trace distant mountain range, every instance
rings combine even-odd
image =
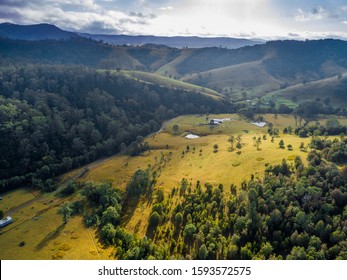
[[[224,37],[201,37],[177,36],[173,37],[155,36],[140,36],[118,35],[104,35],[100,34],[76,33],[62,30],[53,25],[47,24],[25,25],[20,25],[9,23],[0,23],[0,36],[12,39],[29,40],[33,41],[36,40],[43,40],[47,39],[64,40],[79,37],[85,37],[115,45],[128,45],[135,46],[148,44],[163,45],[176,48],[185,48],[222,47],[232,49],[263,43],[264,42],[245,39],[230,38]]]
[[[81,36],[97,40],[101,40],[108,43],[115,45],[124,45],[139,46],[147,44],[163,45],[176,48],[193,48],[216,47],[220,47],[232,49],[264,43],[264,41],[257,41],[245,39],[241,39],[224,37],[213,37],[179,36],[168,37],[158,36],[139,36],[117,35],[99,35],[95,34],[79,33]]]
[[[57,40],[67,40],[67,39],[79,37],[80,36],[75,33],[62,30],[57,27],[53,25],[42,23],[44,24],[28,25],[20,25],[9,23],[0,23],[0,36],[12,39],[27,40],[33,41],[38,40],[52,39]]]
[[[176,86],[179,81],[211,89],[226,96],[233,100],[245,100],[255,98],[269,98],[280,95],[290,103],[291,98],[296,95],[302,98],[319,98],[323,100],[327,94],[338,104],[343,101],[347,103],[347,41],[331,39],[300,41],[273,41],[252,46],[246,46],[236,49],[231,49],[223,47],[183,48],[174,48],[166,46],[179,41],[183,44],[182,36],[170,38],[150,36],[107,36],[111,40],[118,38],[118,43],[114,45],[102,43],[103,37],[95,37],[67,32],[46,24],[22,27],[10,24],[0,24],[0,62],[21,63],[70,64],[84,65],[98,69],[123,70],[127,73],[150,82],[157,79],[158,83],[163,81],[162,76],[166,78],[165,83],[169,83],[168,79],[172,79],[172,85]],[[201,38],[193,37],[191,44],[200,40],[201,44],[208,42]],[[130,71],[150,72],[151,76],[141,75]],[[185,41],[187,47],[190,41]],[[228,38],[217,38],[223,40]]]

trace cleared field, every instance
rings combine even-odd
[[[177,88],[185,90],[194,91],[198,92],[216,99],[222,98],[224,96],[219,93],[218,92],[205,87],[198,86],[190,83],[184,82],[152,73],[137,71],[121,71],[123,72],[128,76],[132,77],[133,78],[141,80],[145,82],[162,85],[163,86]]]
[[[261,97],[266,92],[275,90],[279,88],[282,82],[270,75],[262,65],[262,60],[255,61],[231,66],[215,69],[197,74],[184,76],[183,80],[192,83],[205,85],[210,88],[216,88],[228,91],[235,97],[242,98],[242,93],[247,94],[247,98]]]
[[[155,73],[160,75],[163,76],[179,77],[182,76],[178,73],[177,68],[177,66],[190,56],[194,51],[194,49],[182,49],[180,56],[177,57],[172,61],[164,65],[158,69]]]
[[[245,121],[236,115],[209,115],[209,119],[216,118],[228,118],[232,119],[212,129],[207,125],[200,125],[206,122],[206,115],[194,116],[181,116],[171,121],[163,132],[152,136],[146,139],[152,149],[140,156],[135,157],[115,156],[94,167],[89,168],[89,172],[79,180],[86,181],[110,181],[116,187],[123,190],[136,169],[157,166],[162,156],[169,160],[160,165],[157,182],[155,189],[161,188],[168,197],[173,188],[179,188],[182,178],[186,178],[194,186],[198,180],[203,184],[208,182],[216,186],[222,182],[227,193],[231,184],[239,185],[245,180],[249,180],[252,174],[261,178],[267,164],[273,165],[281,163],[282,159],[286,159],[289,164],[299,155],[304,161],[308,154],[299,150],[300,142],[309,143],[309,138],[303,139],[293,135],[282,135],[272,141],[268,134],[265,141],[262,137],[266,134],[267,128],[260,128]],[[126,217],[126,228],[140,236],[146,234],[148,220],[153,202],[143,197],[130,215]],[[274,122],[274,115],[264,115],[265,119],[274,123],[280,130],[289,125],[295,126],[295,119],[291,116],[278,116]],[[230,152],[230,143],[227,141],[231,133],[235,136],[240,135],[242,144],[241,153],[237,155],[236,141],[234,145],[234,150]],[[286,146],[290,143],[293,147],[293,151],[279,148],[279,142],[282,138]],[[183,137],[189,132],[203,136],[197,139],[187,139]],[[259,150],[255,147],[253,137],[262,138]],[[172,128],[176,123],[179,127],[179,135],[174,135]],[[218,152],[214,151],[214,144],[218,144]],[[189,150],[187,153],[187,145],[189,145]]]
[[[337,76],[322,79],[305,83],[301,83],[293,85],[283,89],[273,91],[268,93],[262,97],[263,100],[267,100],[275,96],[279,99],[278,102],[291,106],[294,103],[290,100],[294,97],[299,101],[311,101],[317,98],[324,100],[329,96],[330,102],[333,106],[341,106],[341,103],[345,105],[346,101],[343,96],[335,95],[334,92],[340,88],[341,81],[347,79],[347,73],[341,74],[341,78],[337,78]]]
[[[111,258],[112,249],[103,249],[103,245],[98,243],[94,230],[87,229],[84,225],[81,216],[71,218],[65,226],[63,223],[62,216],[57,214],[58,207],[67,199],[59,198],[53,194],[46,194],[36,197],[32,195],[25,189],[19,189],[14,191],[3,194],[3,200],[1,201],[0,208],[5,210],[5,215],[9,215],[13,218],[14,222],[1,230],[0,241],[0,259],[21,259],[25,260],[46,259],[107,259]],[[69,197],[68,199],[74,199],[74,197]]]

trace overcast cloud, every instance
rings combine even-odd
[[[340,0],[325,1],[301,0],[282,1],[278,0],[132,0],[128,1],[120,0],[31,0],[27,1],[17,0],[0,0],[0,22],[10,22],[20,24],[52,23],[63,29],[72,31],[109,34],[121,34],[186,35],[213,36],[223,36],[274,39],[279,38],[314,38],[337,37],[347,39],[347,2]]]

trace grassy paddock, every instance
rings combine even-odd
[[[125,228],[141,237],[147,233],[148,220],[157,189],[163,189],[165,196],[169,196],[173,188],[178,188],[183,177],[194,186],[199,179],[202,184],[208,182],[216,186],[222,182],[228,194],[231,183],[239,186],[242,181],[250,179],[251,175],[262,177],[266,165],[280,164],[283,158],[290,164],[298,155],[305,161],[307,153],[300,151],[299,147],[302,141],[306,146],[310,142],[309,138],[300,138],[294,135],[281,134],[272,141],[270,136],[266,135],[267,127],[259,128],[242,119],[237,115],[208,115],[209,119],[214,118],[228,118],[232,119],[212,129],[206,124],[206,115],[192,115],[190,116],[181,116],[172,120],[162,132],[146,138],[151,150],[139,156],[133,157],[118,155],[87,165],[89,171],[77,180],[83,181],[112,182],[113,186],[124,190],[133,173],[139,168],[144,169],[149,167],[158,171],[158,176],[153,195],[149,197],[141,197],[137,205],[129,207],[126,215],[123,219]],[[56,213],[59,205],[65,201],[77,199],[78,195],[62,199],[51,194],[38,195],[25,189],[19,189],[2,195],[4,199],[0,203],[0,208],[11,214],[16,222],[3,229],[3,233],[0,237],[0,259],[109,259],[112,253],[112,249],[103,247],[96,240],[96,233],[84,227],[81,217],[73,217],[67,224],[63,226],[62,217]],[[281,131],[287,126],[295,127],[295,120],[293,116],[285,115],[264,115],[265,119],[270,122]],[[242,146],[238,154],[235,141],[233,150],[228,140],[231,134],[235,136],[241,135],[241,142]],[[76,178],[87,167],[83,167],[72,171],[62,177],[62,182],[68,178]],[[197,139],[187,139],[183,137],[189,132],[195,133],[202,136]],[[253,137],[261,137],[261,143],[258,150],[254,143]],[[176,124],[180,127],[176,136],[173,131],[172,127]],[[280,140],[284,141],[285,149],[279,149]],[[329,118],[317,118],[322,124]],[[347,124],[347,119],[339,119],[342,124]],[[286,146],[290,144],[294,147],[291,152]],[[24,247],[18,247],[21,241],[25,242]],[[218,145],[217,151],[213,145]],[[262,139],[265,134],[267,139]]]

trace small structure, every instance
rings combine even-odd
[[[2,228],[12,223],[13,223],[13,219],[9,216],[7,216],[7,217],[1,220],[0,221],[0,228]]]
[[[222,119],[211,119],[210,124],[211,125],[219,125],[226,121],[230,121],[232,119],[228,118],[224,118]]]
[[[0,195],[0,200],[1,202],[2,198]]]
[[[251,124],[262,128],[266,126],[268,124],[265,122],[252,122]]]
[[[186,135],[185,138],[190,139],[195,139],[200,138],[200,136],[190,133]]]

